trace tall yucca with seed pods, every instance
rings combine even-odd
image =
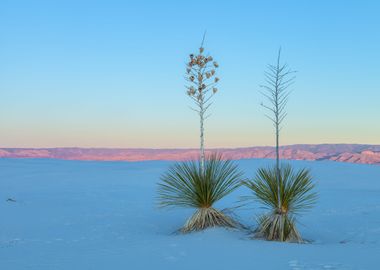
[[[317,193],[313,192],[314,186],[310,172],[306,168],[296,172],[290,165],[280,165],[280,158],[279,141],[281,126],[287,114],[285,110],[290,92],[288,89],[293,84],[295,79],[294,72],[285,64],[281,64],[281,48],[278,53],[277,61],[275,65],[269,65],[268,70],[265,74],[266,80],[266,84],[261,87],[265,90],[261,93],[269,100],[269,105],[261,104],[270,112],[267,116],[273,123],[275,129],[276,155],[276,162],[274,168],[265,168],[259,169],[255,177],[252,181],[245,182],[246,186],[251,189],[254,195],[254,199],[266,206],[271,212],[260,217],[259,220],[259,226],[256,232],[256,236],[269,240],[303,242],[302,238],[299,233],[296,227],[296,216],[300,213],[310,208],[315,202]]]
[[[242,174],[234,163],[228,160],[223,160],[221,156],[216,154],[205,156],[204,135],[204,122],[207,117],[206,113],[211,105],[210,101],[217,90],[216,85],[220,79],[216,76],[216,70],[219,66],[212,56],[204,54],[204,50],[203,46],[204,40],[204,36],[201,45],[197,54],[190,54],[186,67],[187,94],[194,102],[197,108],[191,108],[199,114],[200,124],[200,159],[196,161],[180,162],[171,167],[168,172],[163,175],[159,184],[159,204],[164,207],[186,207],[195,208],[196,212],[191,216],[181,230],[184,233],[201,230],[211,227],[219,226],[226,227],[236,227],[237,223],[229,216],[222,211],[217,210],[213,207],[214,203],[218,201],[233,191],[240,185]]]

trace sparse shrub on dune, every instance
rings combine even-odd
[[[238,187],[241,180],[241,174],[238,170],[237,166],[228,160],[224,160],[218,155],[214,154],[208,157],[205,156],[204,133],[204,121],[209,117],[206,114],[211,105],[211,100],[218,90],[216,86],[220,80],[216,74],[219,64],[215,61],[211,55],[205,53],[203,45],[205,34],[198,52],[189,55],[185,74],[187,94],[195,105],[194,111],[198,114],[200,123],[200,156],[199,161],[180,162],[173,165],[166,174],[161,177],[161,183],[159,183],[159,197],[161,206],[172,206],[189,207],[197,209],[193,216],[189,219],[181,230],[184,233],[201,230],[210,227],[220,226],[225,227],[236,227],[237,223],[229,216],[213,207],[214,203],[228,194]]]
[[[160,206],[165,207],[183,207],[196,209],[196,211],[187,221],[185,225],[181,228],[181,232],[185,233],[202,230],[211,227],[237,227],[238,223],[231,217],[222,211],[218,210],[213,207],[215,203],[233,191],[240,185],[242,174],[231,160],[223,160],[220,155],[213,154],[205,159],[204,170],[202,173],[200,161],[189,161],[174,164],[161,178],[162,182],[159,185],[159,194]]]
[[[296,227],[296,219],[297,215],[311,208],[314,204],[316,200],[316,193],[313,192],[314,186],[310,172],[305,169],[295,171],[289,164],[280,168],[280,178],[277,180],[277,172],[275,167],[259,169],[253,180],[244,182],[247,187],[253,191],[253,199],[263,205],[270,212],[259,217],[258,220],[259,225],[255,232],[256,237],[272,240],[296,242],[301,243],[303,240]]]
[[[282,124],[287,114],[285,110],[290,92],[288,89],[295,81],[294,71],[289,68],[286,64],[281,64],[281,50],[279,50],[276,65],[268,65],[268,71],[265,72],[266,84],[261,86],[265,91],[261,93],[267,98],[269,105],[261,104],[269,113],[267,116],[273,123],[275,130],[276,154],[276,162],[273,168],[260,168],[252,181],[245,182],[245,185],[253,191],[254,199],[269,208],[270,212],[259,217],[258,222],[258,227],[255,232],[255,236],[264,238],[268,240],[285,241],[303,242],[302,238],[296,227],[296,215],[309,208],[314,204],[316,198],[316,194],[313,190],[314,186],[310,172],[304,168],[296,172],[290,165],[280,164],[279,141]]]

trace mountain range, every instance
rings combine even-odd
[[[120,148],[0,148],[0,158],[42,158],[74,160],[124,161],[164,160],[186,160],[196,158],[199,154],[199,149],[174,149]],[[380,145],[346,144],[318,144],[316,145],[308,144],[293,145],[283,146],[280,149],[280,154],[282,158],[296,160],[330,160],[334,161],[380,165]],[[275,148],[268,146],[257,146],[255,147],[233,148],[221,148],[209,149],[206,153],[215,152],[222,153],[225,158],[236,159],[261,158],[275,158]]]

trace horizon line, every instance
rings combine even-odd
[[[177,147],[173,148],[161,147],[104,147],[100,146],[88,147],[75,146],[53,147],[4,147],[0,146],[0,149],[112,149],[145,150],[143,149],[150,150],[196,150],[200,147]],[[334,145],[344,145],[367,146],[380,146],[380,144],[358,143],[302,143],[298,144],[290,144],[280,145],[280,148],[294,146],[306,146]],[[276,145],[253,145],[249,146],[225,147],[209,147],[205,149],[207,150],[230,149],[255,148],[274,148]]]

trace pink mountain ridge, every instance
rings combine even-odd
[[[165,149],[107,148],[0,148],[0,158],[42,158],[72,160],[87,160],[110,161],[135,161],[158,160],[186,160],[198,158],[199,153],[198,149]],[[282,158],[296,160],[331,160],[333,161],[380,165],[380,145],[340,144],[320,144],[318,145],[304,144],[302,145],[296,145],[282,146],[280,152]],[[222,154],[224,158],[235,159],[266,158],[275,158],[274,147],[264,146],[257,147],[235,148],[221,148],[208,150],[207,153],[216,152]]]

